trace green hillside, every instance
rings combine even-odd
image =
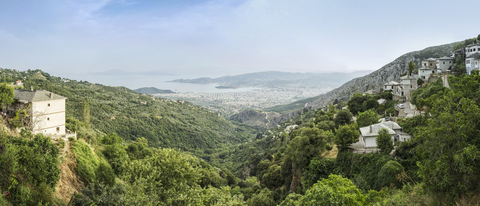
[[[0,75],[6,77],[0,81],[12,82],[20,79],[24,79],[24,88],[44,89],[58,94],[67,97],[66,106],[67,126],[74,127],[81,118],[79,111],[83,111],[82,102],[87,103],[90,109],[90,124],[93,129],[99,132],[112,133],[114,132],[126,140],[135,140],[141,137],[145,137],[151,146],[160,147],[179,148],[183,150],[209,148],[214,148],[231,143],[243,142],[254,135],[256,131],[253,128],[228,121],[217,114],[187,102],[173,101],[138,93],[125,87],[114,87],[82,81],[68,80],[53,76],[39,70],[30,70],[22,72],[8,69],[0,70]]]

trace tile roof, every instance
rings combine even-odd
[[[53,93],[45,90],[38,90],[34,91],[26,90],[15,90],[14,93],[15,93],[15,97],[14,98],[18,101],[24,103],[33,102],[37,102],[50,100],[67,99],[67,98]]]

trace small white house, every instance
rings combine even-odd
[[[28,108],[27,112],[28,116],[25,126],[31,127],[33,134],[42,133],[48,135],[65,135],[66,128],[65,125],[65,101],[67,98],[45,90],[39,90],[35,91],[29,90],[14,90],[16,103],[10,107],[11,113],[17,110]]]
[[[469,56],[475,53],[480,53],[480,43],[476,43],[478,44],[471,44],[465,47],[466,56],[468,57]]]
[[[375,148],[377,147],[376,140],[378,133],[381,129],[387,129],[388,132],[391,136],[393,142],[402,141],[406,141],[407,138],[401,139],[398,137],[401,135],[397,134],[402,131],[402,129],[397,123],[389,121],[390,122],[384,122],[360,128],[361,138],[364,144],[364,148]]]
[[[480,70],[480,53],[474,53],[466,58],[465,62],[466,66],[466,70],[467,74],[471,74],[471,71],[476,70]]]

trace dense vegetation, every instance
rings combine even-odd
[[[167,101],[136,93],[123,88],[106,87],[85,82],[68,82],[41,72],[27,71],[26,87],[44,88],[68,97],[68,103],[73,109],[67,110],[69,128],[79,132],[79,140],[69,141],[76,164],[75,171],[86,185],[74,201],[75,205],[311,205],[464,205],[475,203],[479,193],[478,185],[480,174],[480,142],[476,136],[480,131],[480,76],[477,71],[470,75],[449,76],[450,89],[444,88],[441,80],[427,84],[412,94],[412,99],[426,114],[398,121],[405,131],[413,136],[412,140],[396,144],[394,154],[389,155],[393,148],[387,134],[381,134],[377,141],[381,152],[358,154],[349,152],[349,145],[358,141],[358,128],[378,121],[378,116],[390,113],[396,101],[391,101],[391,93],[385,92],[375,96],[356,94],[347,102],[348,109],[340,109],[339,104],[316,110],[302,109],[297,117],[290,119],[263,133],[258,133],[255,138],[248,138],[254,131],[247,127],[233,124],[216,115],[188,103]],[[0,195],[0,203],[20,205],[57,204],[52,195],[59,176],[59,152],[55,144],[40,135],[35,137],[24,130],[20,137],[12,137],[3,133],[0,137],[0,145],[5,145],[5,151],[0,156],[0,190],[9,192],[9,196]],[[387,104],[377,104],[379,98],[387,99]],[[357,115],[357,122],[352,121],[353,114]],[[183,151],[162,147],[179,148]]]
[[[113,87],[90,83],[83,81],[79,82],[52,76],[39,70],[30,70],[23,72],[6,69],[1,69],[0,73],[5,75],[3,81],[12,82],[19,79],[24,81],[24,88],[43,89],[50,91],[68,98],[66,104],[67,128],[80,133],[78,134],[88,139],[91,135],[85,130],[78,130],[76,124],[81,120],[89,128],[101,132],[116,133],[126,140],[133,141],[141,137],[145,137],[151,146],[160,147],[179,148],[183,150],[201,149],[221,147],[233,143],[243,142],[255,135],[256,129],[228,121],[216,114],[205,109],[183,101],[172,101],[141,94],[123,87]]]

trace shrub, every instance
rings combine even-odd
[[[305,206],[314,205],[364,205],[365,201],[365,197],[361,192],[350,180],[337,175],[331,174],[328,179],[324,179],[315,184],[309,189],[307,190],[306,194],[297,201],[296,201],[295,205],[307,205]]]
[[[402,183],[396,178],[398,174],[399,174],[405,171],[402,165],[396,161],[392,160],[390,160],[384,165],[378,174],[378,178],[376,182],[376,188],[386,187],[392,185],[398,188],[400,187]]]

